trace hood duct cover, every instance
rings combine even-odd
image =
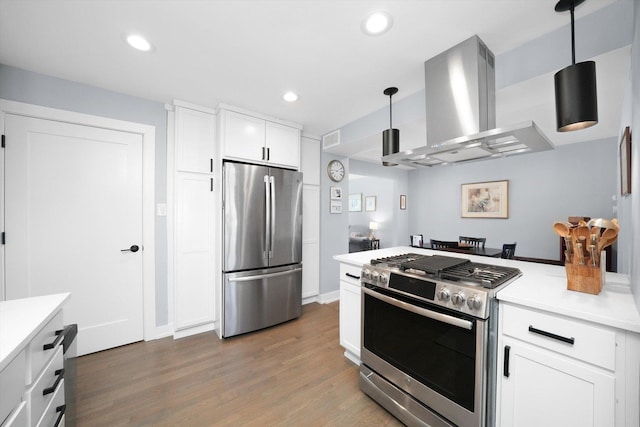
[[[427,146],[381,157],[383,161],[411,166],[433,166],[486,159],[553,149],[553,145],[532,120],[514,125],[496,128],[495,81],[495,69],[494,56],[478,36],[474,36],[425,62],[425,78]]]

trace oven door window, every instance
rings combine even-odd
[[[446,398],[473,412],[474,406],[476,343],[476,320],[471,318],[474,327],[469,330],[428,318],[392,305],[368,295],[364,295],[364,322],[363,343],[365,348]],[[393,295],[393,298],[409,301],[424,308],[434,309],[431,305]]]

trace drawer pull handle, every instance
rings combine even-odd
[[[360,276],[357,276],[349,273],[345,273],[346,276],[352,278],[359,280],[360,278]]]
[[[503,371],[503,375],[508,378],[510,375],[509,369],[510,349],[510,345],[509,347],[508,345],[504,347],[504,352]]]
[[[575,341],[574,337],[569,338],[555,334],[553,333],[538,329],[532,326],[529,326],[528,331],[537,334],[550,338],[567,343],[571,345],[574,345]]]
[[[54,342],[43,345],[43,350],[47,350],[55,348],[60,342],[63,338],[63,330],[59,330],[54,333],[57,335],[54,341]]]
[[[61,405],[56,407],[56,412],[59,412],[59,414],[54,425],[54,427],[58,427],[66,411],[66,404]]]
[[[56,389],[61,380],[63,379],[64,375],[64,369],[60,369],[55,371],[56,379],[53,385],[50,387],[43,389],[43,396],[53,393]]]

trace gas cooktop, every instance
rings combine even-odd
[[[482,318],[488,318],[497,291],[510,283],[522,274],[518,268],[473,262],[468,259],[436,255],[424,255],[408,253],[391,257],[375,259],[362,267],[361,281],[364,287],[381,288],[425,301],[459,312]]]

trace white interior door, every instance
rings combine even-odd
[[[64,322],[78,324],[78,354],[85,354],[137,341],[143,339],[142,225],[142,137],[138,134],[7,114],[5,118],[6,147],[5,152],[5,228],[6,234],[5,257],[5,276],[6,298],[11,299],[71,291],[72,296],[64,310]],[[125,251],[134,245],[140,247],[139,252]]]

